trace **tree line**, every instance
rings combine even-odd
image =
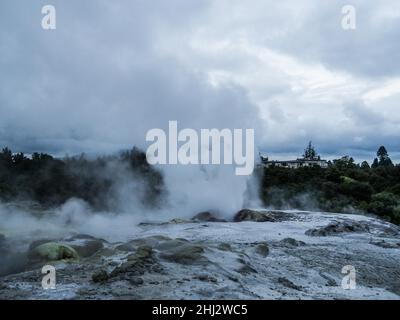
[[[67,157],[63,159],[58,159],[46,153],[33,153],[30,158],[22,153],[14,153],[8,148],[4,148],[0,153],[0,200],[8,201],[31,200],[45,207],[52,207],[60,205],[71,198],[78,198],[86,201],[94,208],[100,210],[114,210],[116,193],[120,184],[135,181],[139,183],[132,190],[132,196],[139,197],[144,206],[159,206],[164,189],[164,183],[162,174],[147,163],[145,153],[137,148],[114,155],[89,159],[83,154],[76,157]]]

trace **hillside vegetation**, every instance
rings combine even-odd
[[[385,148],[380,147],[371,167],[367,162],[356,164],[352,158],[347,156],[329,163],[329,167],[325,169],[318,167],[308,167],[293,169],[278,167],[263,168],[258,171],[261,176],[261,184],[260,195],[265,205],[277,208],[291,208],[311,210],[316,209],[332,212],[340,212],[353,210],[375,214],[396,224],[400,224],[400,165],[394,165],[390,159]]]

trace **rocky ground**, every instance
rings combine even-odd
[[[135,227],[131,240],[116,243],[80,234],[73,234],[62,239],[36,239],[16,253],[10,249],[16,240],[0,235],[0,256],[2,260],[0,270],[0,299],[400,299],[400,227],[369,217],[357,215],[286,211],[262,211],[242,210],[230,222],[217,218],[211,213],[202,213],[189,221],[177,219],[162,223],[143,223]],[[54,265],[56,269],[56,289],[43,290],[41,284],[41,267],[46,264]],[[347,265],[355,266],[356,274],[356,288],[352,290],[342,289],[342,268]]]

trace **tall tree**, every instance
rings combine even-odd
[[[311,141],[310,141],[307,147],[304,151],[303,158],[309,160],[317,160],[319,158],[315,149],[313,146]]]
[[[379,161],[378,164],[380,166],[393,166],[393,164],[391,160],[385,147],[383,146],[382,146],[378,149],[377,154],[377,156]]]
[[[379,166],[379,162],[377,158],[375,158],[371,167],[373,168],[377,168]]]
[[[370,169],[370,166],[368,162],[366,161],[364,161],[362,162],[360,167],[363,169]]]

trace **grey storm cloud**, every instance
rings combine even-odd
[[[385,144],[396,153],[400,147],[398,140],[400,119],[394,114],[400,91],[398,79],[400,71],[399,59],[400,5],[397,1],[331,1],[327,2],[287,0],[279,1],[252,0],[248,1],[228,0],[110,1],[98,0],[76,1],[3,0],[0,5],[0,144],[23,152],[44,151],[59,155],[83,152],[111,152],[134,145],[145,147],[145,133],[152,128],[166,128],[169,120],[178,120],[178,126],[194,128],[255,128],[259,148],[269,152],[299,154],[309,139],[315,141],[321,151],[329,155],[341,155],[347,152],[369,159],[379,145]],[[341,6],[352,3],[357,9],[357,30],[345,32],[341,27]],[[57,30],[46,31],[41,28],[41,7],[47,4],[55,5],[57,12]]]
[[[144,144],[147,130],[158,127],[165,128],[170,120],[178,120],[179,125],[193,128],[224,127],[239,128],[260,126],[257,107],[247,99],[245,90],[233,84],[216,89],[206,82],[205,75],[184,68],[174,58],[160,55],[157,50],[157,37],[169,36],[163,33],[163,27],[180,29],[190,24],[191,15],[196,15],[206,1],[187,2],[181,1],[157,2],[157,6],[147,1],[119,1],[115,3],[97,1],[84,1],[54,2],[57,12],[57,31],[43,31],[40,26],[42,1],[2,3],[1,36],[2,57],[0,64],[2,70],[0,81],[2,88],[0,96],[1,110],[0,126],[1,130],[0,141],[22,151],[33,151],[39,149],[55,153],[89,151],[110,151]]]
[[[400,76],[400,44],[398,40],[400,36],[400,16],[398,15],[400,8],[398,1],[392,1],[380,0],[376,1],[346,0],[324,2],[324,5],[316,6],[314,1],[306,0],[298,2],[306,4],[306,12],[300,21],[294,22],[292,27],[288,28],[284,38],[275,39],[271,40],[280,50],[300,56],[304,59],[312,61],[316,60],[330,67],[364,76],[374,77]],[[341,9],[346,5],[352,5],[356,11],[356,23],[357,29],[353,31],[344,31],[341,27],[341,20],[343,16]],[[266,45],[271,44],[266,39]]]

